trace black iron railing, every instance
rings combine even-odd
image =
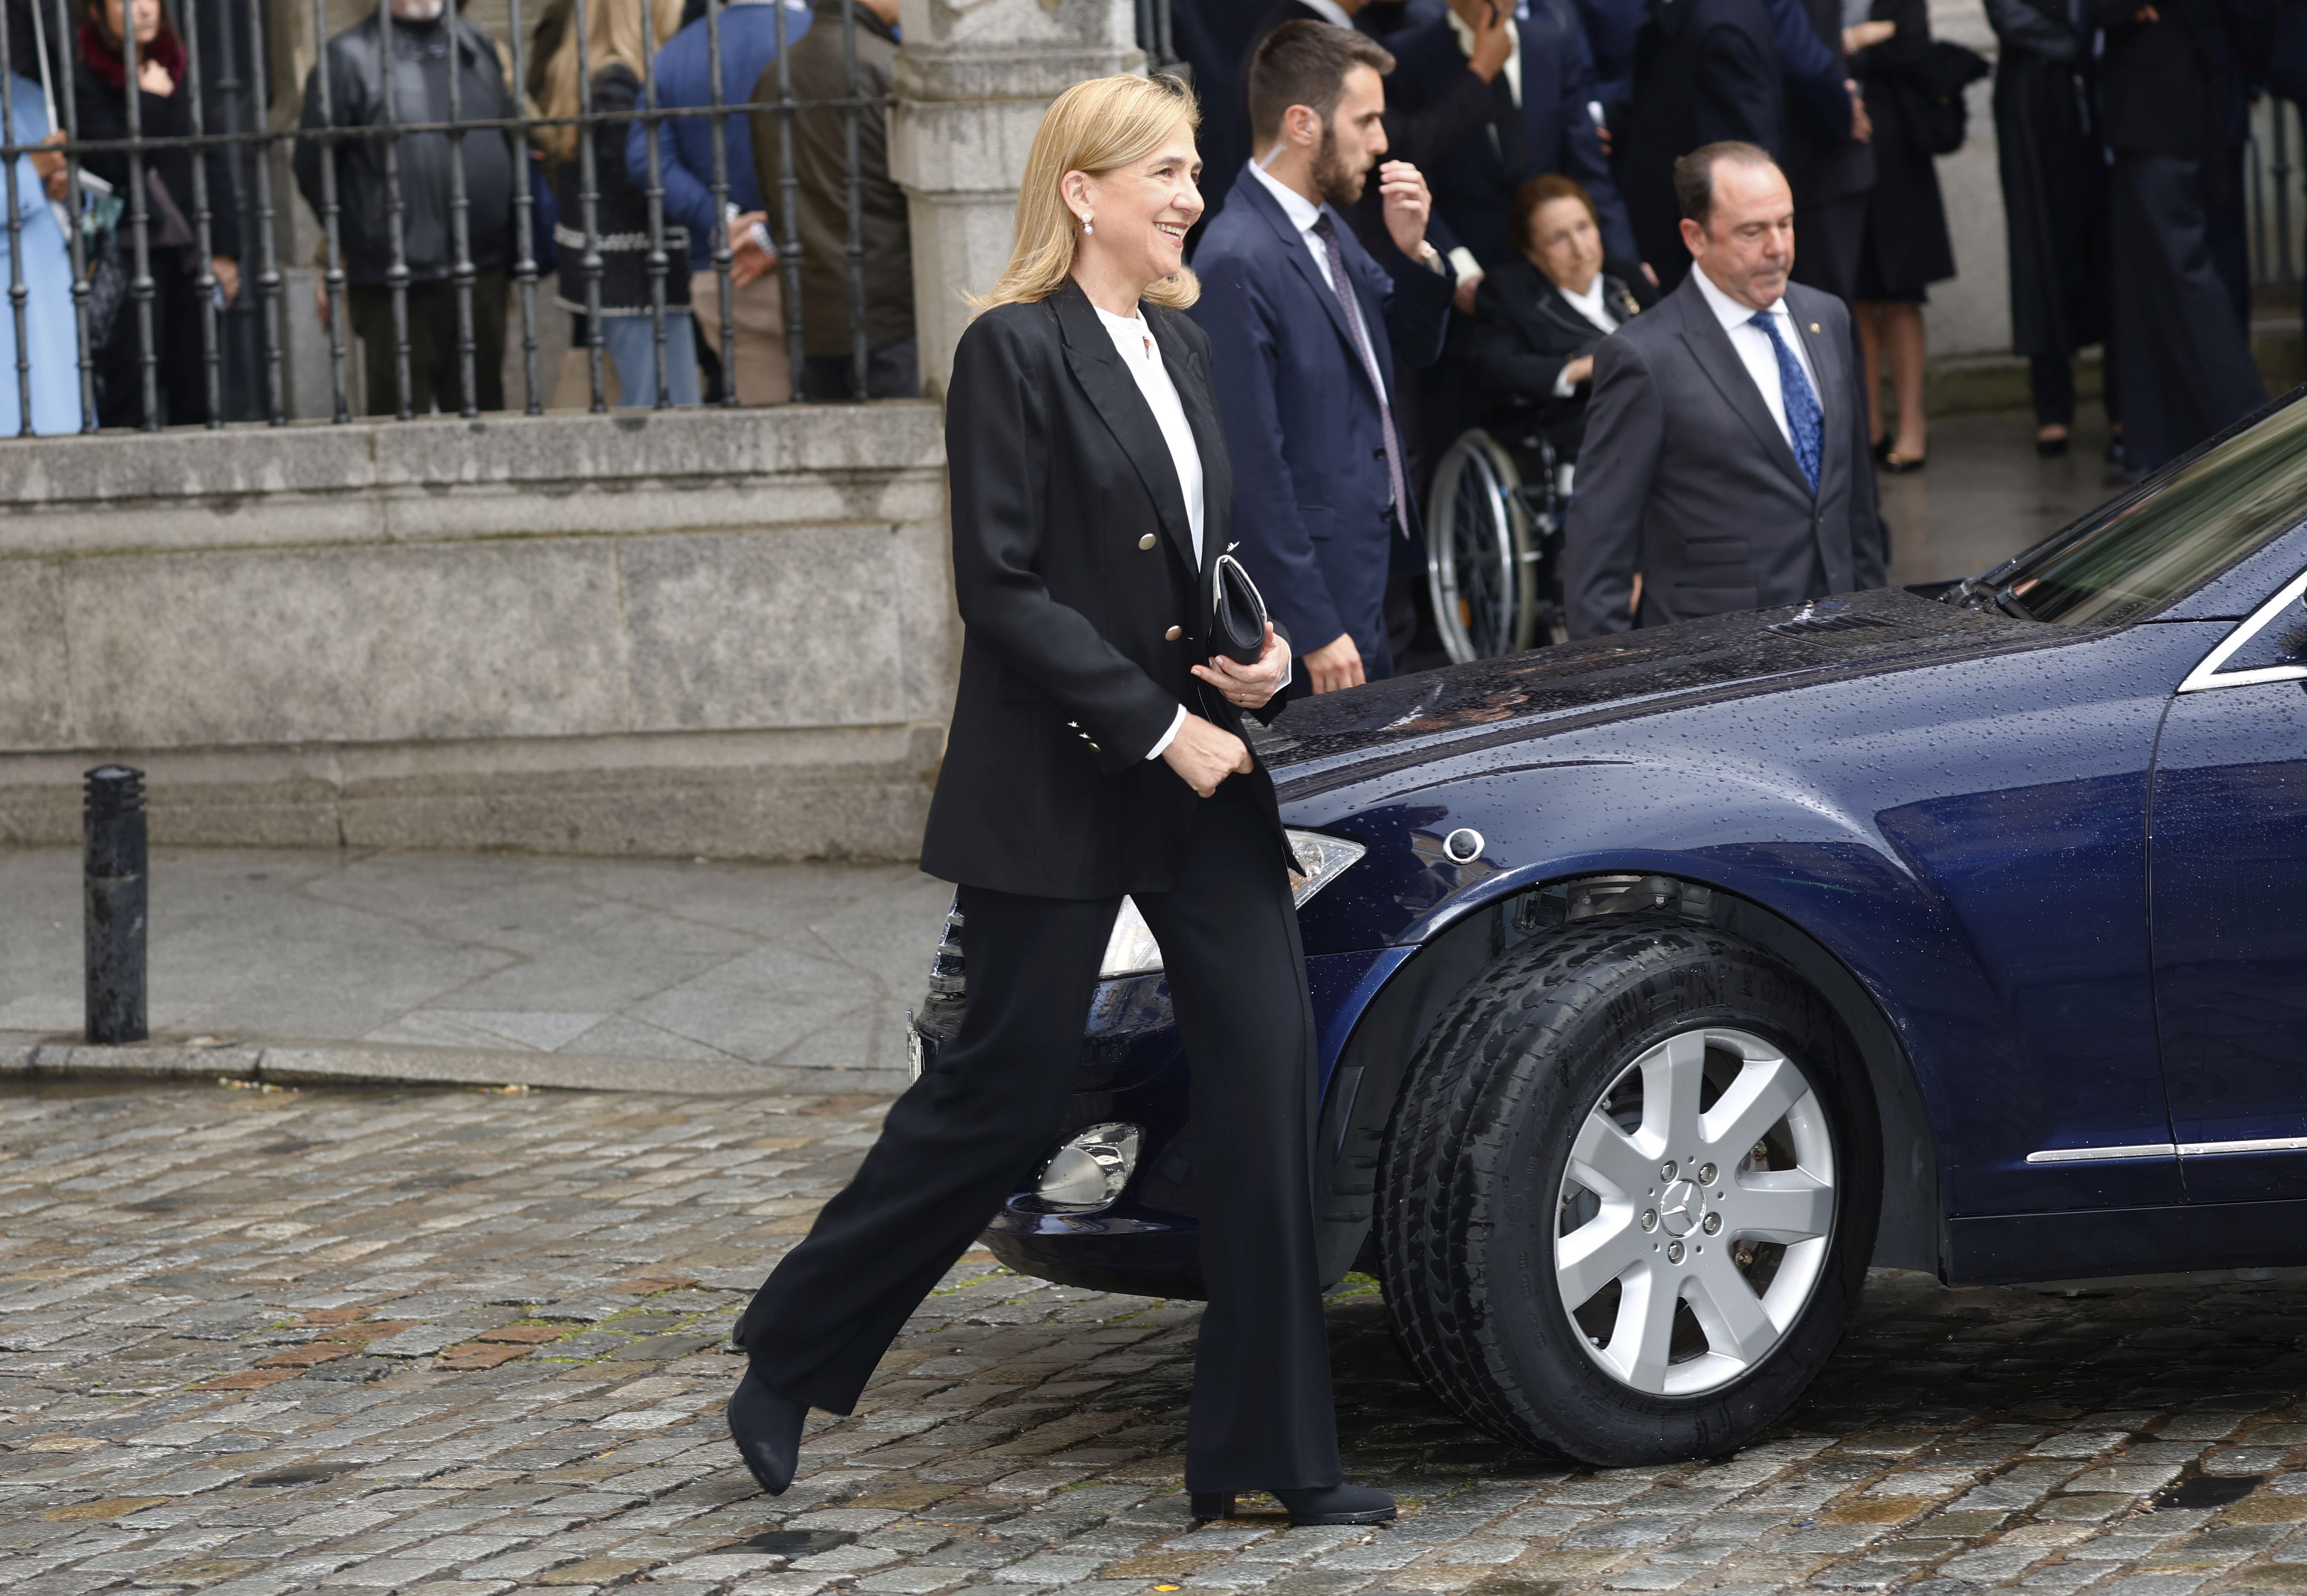
[[[576,115],[542,115],[526,97],[536,1],[510,0],[508,77],[511,115],[468,115],[463,68],[467,42],[489,38],[447,9],[446,120],[401,120],[393,15],[388,0],[374,11],[381,72],[373,120],[356,125],[332,92],[326,0],[313,0],[318,124],[273,129],[266,90],[267,0],[161,0],[183,50],[184,133],[152,134],[142,125],[144,95],[120,90],[126,137],[90,138],[74,79],[94,8],[79,0],[32,0],[39,62],[28,73],[12,28],[0,27],[0,166],[4,177],[16,433],[58,412],[57,383],[74,387],[79,431],[93,431],[130,386],[139,424],[150,431],[197,408],[211,428],[231,419],[287,420],[288,303],[280,254],[275,158],[300,142],[318,147],[319,296],[327,305],[328,412],[339,422],[354,414],[349,290],[380,263],[347,260],[344,162],[356,147],[380,151],[391,346],[365,355],[390,358],[399,417],[415,414],[407,243],[411,200],[401,156],[409,141],[444,135],[449,144],[447,221],[458,385],[438,405],[474,415],[481,391],[467,146],[483,138],[506,140],[514,174],[507,338],[519,336],[520,389],[505,405],[538,414],[550,401],[559,363],[541,359],[537,218],[529,151],[538,132],[574,126],[581,214],[560,219],[581,238],[589,407],[607,409],[596,130],[639,124],[646,141],[647,269],[657,407],[673,403],[668,361],[690,327],[668,303],[668,275],[691,269],[667,252],[662,141],[674,123],[701,117],[710,124],[715,221],[708,253],[717,301],[691,310],[717,322],[721,404],[737,404],[738,320],[726,132],[733,118],[771,118],[783,128],[777,171],[757,172],[776,269],[782,273],[784,328],[794,395],[801,394],[805,360],[802,184],[795,168],[795,117],[807,111],[843,115],[851,394],[869,389],[867,255],[861,118],[890,104],[861,84],[859,0],[834,0],[810,13],[774,0],[776,97],[733,98],[725,92],[722,30],[730,0],[690,0],[703,21],[710,95],[706,106],[661,105],[655,49],[644,52],[640,101],[632,111],[595,109],[589,10],[610,0],[572,0],[580,100]],[[188,245],[200,371],[165,371],[155,252]],[[789,48],[809,27],[839,28],[846,91],[837,98],[796,98]],[[219,206],[228,208],[242,242],[239,293],[227,306],[213,264]],[[65,320],[73,325],[73,371],[61,373],[35,356],[43,332]],[[179,150],[189,156],[189,218],[150,175]],[[128,85],[146,68],[133,26],[120,26],[116,61]],[[88,169],[90,157],[124,156],[126,183],[107,183]],[[682,0],[640,0],[642,38],[655,40],[656,12]],[[64,237],[57,252],[39,214],[44,200]],[[52,264],[68,270],[68,303],[56,289]],[[211,181],[210,155],[221,156],[223,192]],[[133,365],[115,339],[133,337]],[[186,393],[172,413],[164,388]],[[119,20],[138,0],[112,0]]]

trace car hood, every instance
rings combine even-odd
[[[1395,679],[1296,703],[1256,741],[1284,802],[1448,755],[1522,739],[1564,727],[1637,716],[1709,700],[1745,696],[1832,677],[1868,675],[1984,653],[2061,644],[2088,633],[1951,606],[1900,590],[1884,590],[1772,610],[1739,612],[1553,646]]]

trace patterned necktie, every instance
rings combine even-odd
[[[1368,337],[1344,261],[1340,243],[1330,214],[1325,209],[1310,229],[1320,243],[1330,269],[1331,284],[1342,303],[1354,352],[1376,387],[1381,411],[1381,429],[1397,527],[1405,540],[1410,536],[1403,470],[1386,389],[1377,373]]]
[[[1814,494],[1817,491],[1822,454],[1822,416],[1817,397],[1797,358],[1776,325],[1776,316],[1764,311],[1753,317],[1750,324],[1764,331],[1772,343],[1780,376],[1783,405],[1795,457]]]

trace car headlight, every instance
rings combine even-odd
[[[1298,866],[1291,872],[1294,904],[1300,908],[1368,850],[1363,844],[1320,833],[1292,829],[1285,832]],[[1102,980],[1162,969],[1162,956],[1157,942],[1131,898],[1123,898],[1098,975]]]

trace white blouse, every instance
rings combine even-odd
[[[1093,306],[1152,411],[1171,453],[1188,519],[1197,569],[1201,560],[1205,510],[1205,495],[1203,464],[1179,395],[1148,324],[1140,315],[1123,318]]]

